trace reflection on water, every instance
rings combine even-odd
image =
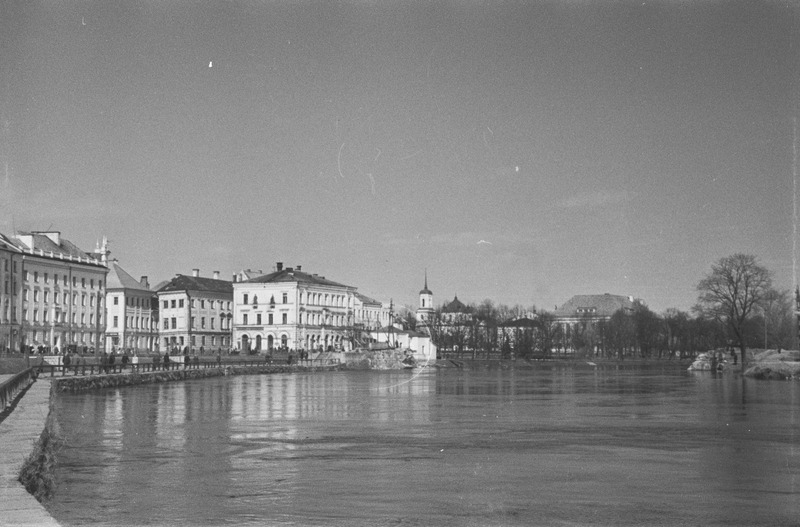
[[[56,409],[68,444],[60,451],[56,496],[48,507],[61,524],[172,525],[268,524],[273,525],[589,525],[796,525],[800,516],[800,390],[797,382],[758,382],[709,373],[691,374],[678,365],[542,367],[537,369],[431,370],[415,376],[409,372],[340,372],[231,377],[133,387],[105,392],[59,396]]]

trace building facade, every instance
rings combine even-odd
[[[14,256],[12,250],[4,260],[8,262],[11,270],[10,281],[14,290],[14,263],[19,263],[20,299],[18,303],[20,316],[17,325],[11,324],[10,337],[15,346],[55,353],[62,352],[67,349],[84,352],[103,349],[105,329],[105,297],[106,277],[108,270],[100,258],[82,250],[64,238],[56,230],[15,234],[13,239],[4,236],[4,245],[10,240],[18,250]],[[10,321],[14,318],[14,303],[12,294]]]
[[[108,272],[106,291],[106,317],[107,327],[105,337],[106,350],[121,350],[138,354],[158,351],[158,301],[156,293],[150,288],[147,276],[143,276],[137,281],[120,266],[116,259],[107,262]],[[105,256],[107,260],[107,245],[104,240]]]
[[[389,317],[388,309],[379,302],[358,293],[355,287],[328,280],[323,276],[303,272],[301,266],[284,268],[282,262],[277,262],[276,271],[245,281],[234,283],[234,318],[233,335],[236,348],[244,353],[257,353],[280,348],[313,351],[333,350],[348,351],[361,344],[361,338],[369,336],[369,329],[388,323]]]
[[[159,285],[156,291],[159,317],[158,348],[160,352],[180,353],[188,351],[192,353],[217,353],[231,349],[231,331],[233,315],[232,305],[233,297],[233,282],[219,279],[219,273],[215,271],[212,278],[201,277],[198,269],[194,269],[192,275],[178,275],[169,281]]]
[[[13,240],[0,233],[0,353],[18,352],[22,344],[21,320],[22,306],[22,263],[21,252]]]

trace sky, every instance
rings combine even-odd
[[[378,300],[415,306],[426,275],[437,305],[453,299],[552,309],[577,294],[616,294],[640,297],[652,310],[689,309],[697,299],[696,285],[717,259],[739,252],[756,255],[782,290],[795,286],[796,125],[800,74],[800,4],[795,2],[679,1],[522,1],[518,2],[328,1],[2,1],[0,5],[0,232],[55,230],[87,252],[106,235],[114,258],[133,276],[147,275],[152,284],[199,267],[202,277],[219,270],[224,278],[242,269],[271,271],[279,261],[351,286]]]

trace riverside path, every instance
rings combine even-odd
[[[48,416],[51,384],[48,380],[38,380],[32,384],[16,402],[16,406],[0,424],[0,490],[0,526],[57,526],[58,524],[40,503],[32,496],[18,480],[25,459],[30,455],[44,428]],[[14,376],[8,375],[0,375],[0,384]]]

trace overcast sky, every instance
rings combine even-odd
[[[113,255],[132,276],[149,275],[151,284],[198,267],[204,277],[217,269],[226,277],[243,268],[270,270],[278,260],[353,286],[376,299],[416,305],[426,268],[436,304],[458,297],[464,302],[492,301],[551,309],[576,294],[609,293],[639,296],[653,309],[689,308],[696,299],[695,285],[716,259],[739,251],[756,255],[786,290],[793,286],[793,118],[797,113],[800,11],[796,2],[668,1],[602,2],[333,2],[29,1],[0,1],[1,231],[54,229],[87,251],[107,234]]]

